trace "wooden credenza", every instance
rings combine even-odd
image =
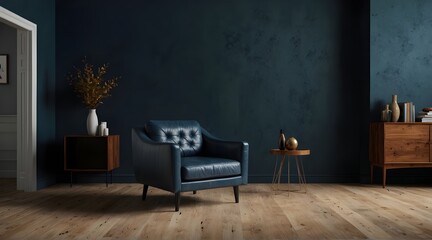
[[[106,172],[106,184],[108,187],[108,173],[111,173],[111,184],[112,182],[112,171],[119,167],[120,145],[120,135],[98,136],[88,136],[84,135],[80,136],[64,136],[64,170],[70,172],[70,183],[72,187],[72,172]]]
[[[379,122],[379,123],[370,123],[369,140],[369,159],[371,166],[371,182],[372,184],[374,166],[381,167],[383,172],[383,188],[386,184],[386,175],[387,169],[406,168],[427,168],[432,167],[432,123],[407,123]]]

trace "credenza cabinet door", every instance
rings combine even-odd
[[[111,171],[114,169],[119,167],[120,147],[120,135],[110,135],[108,136],[64,136],[64,170],[69,171]]]

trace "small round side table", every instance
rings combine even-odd
[[[294,155],[296,164],[300,187],[300,191],[303,184],[306,193],[307,192],[306,181],[303,164],[302,162],[302,158],[299,159],[298,156],[305,156],[310,155],[310,149],[285,150],[275,149],[271,149],[269,154],[276,155],[275,165],[273,178],[272,183],[274,187],[277,183],[277,188],[279,191],[280,180],[282,173],[282,169],[285,161],[287,158],[288,172],[288,191],[290,191],[290,161],[289,157]],[[278,160],[278,156],[282,156],[279,162]],[[279,170],[278,166],[279,164]]]

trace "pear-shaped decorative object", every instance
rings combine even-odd
[[[400,110],[399,106],[397,102],[397,95],[392,95],[392,103],[390,105],[390,109],[392,112],[392,122],[397,122],[399,120],[400,114]]]

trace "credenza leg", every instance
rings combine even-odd
[[[374,167],[372,163],[370,166],[370,183],[373,184],[373,172],[374,168],[373,170]]]
[[[386,186],[386,170],[387,170],[383,165],[383,188],[387,187]]]
[[[72,187],[72,171],[70,171],[70,187]]]

